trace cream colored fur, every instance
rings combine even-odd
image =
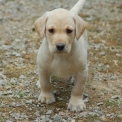
[[[68,105],[68,109],[72,111],[80,111],[82,110],[86,107],[82,98],[86,80],[87,78],[88,73],[87,60],[87,33],[85,29],[86,27],[86,23],[77,15],[80,8],[81,7],[83,6],[84,0],[79,0],[79,2],[69,11],[65,9],[60,8],[46,13],[43,16],[36,20],[35,24],[35,28],[41,39],[43,39],[42,44],[39,49],[37,57],[37,61],[39,77],[39,82],[36,84],[41,88],[41,92],[39,98],[39,102],[49,104],[55,102],[55,99],[52,90],[50,80],[52,74],[60,78],[68,78],[72,77],[75,82],[75,84],[72,90],[71,94],[71,98]],[[61,51],[57,50],[56,45],[58,44],[64,44],[65,48]],[[67,30],[71,30],[73,32],[69,33],[68,34]],[[53,29],[53,34],[52,32]]]

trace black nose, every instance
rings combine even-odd
[[[65,45],[66,44],[63,44],[59,43],[61,44],[56,44],[57,49],[60,51],[62,51],[64,49]]]

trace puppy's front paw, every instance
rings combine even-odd
[[[41,93],[38,99],[38,101],[41,101],[41,103],[51,104],[51,103],[55,102],[55,99],[53,94],[51,93]]]
[[[86,107],[83,100],[81,99],[83,98],[72,97],[69,102],[68,107],[69,110],[77,112],[84,110]]]

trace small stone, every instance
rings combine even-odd
[[[120,56],[122,55],[117,53],[116,56],[118,57],[122,57]]]
[[[67,122],[67,120],[63,119],[62,118],[62,122]]]
[[[64,89],[64,87],[59,87],[60,89]]]
[[[27,78],[23,75],[22,75],[18,78],[22,79]]]
[[[26,100],[26,104],[32,104],[33,102],[33,100],[31,98],[30,100]]]
[[[78,115],[81,119],[81,117],[87,117],[85,116],[89,113],[85,112],[83,112]]]
[[[107,117],[111,116],[111,114],[106,114]]]
[[[20,57],[22,55],[20,53],[14,52],[11,54],[14,56]]]
[[[93,18],[90,16],[91,17],[87,17],[86,20],[88,21],[92,21]]]
[[[54,120],[52,121],[57,122],[59,122],[63,119],[58,115],[57,114],[54,116]]]
[[[48,110],[46,113],[46,115],[48,115],[52,114],[52,110]]]
[[[110,98],[114,99],[118,99],[120,97],[117,95],[115,95]]]
[[[99,102],[101,103],[97,103],[97,106],[103,105],[103,102]]]
[[[19,57],[21,56],[21,54],[17,53],[16,52],[16,56]]]
[[[64,98],[57,97],[58,100],[62,101],[63,99]]]
[[[85,93],[83,94],[84,98],[88,98],[88,94]]]
[[[99,118],[103,121],[106,121],[106,119],[104,115]]]
[[[106,43],[106,41],[104,40],[100,41],[103,43]]]
[[[113,60],[114,63],[117,67],[118,63],[118,60]]]
[[[1,94],[5,95],[12,94],[13,93],[10,89],[9,91],[6,91]]]
[[[20,118],[20,113],[11,113],[13,114],[9,114],[17,120]]]
[[[99,55],[104,56],[105,54],[105,52],[100,52]]]
[[[33,114],[36,115],[38,118],[40,116],[40,112],[38,111]]]
[[[12,122],[14,121],[8,120],[5,121],[8,122]]]
[[[68,115],[63,116],[64,119],[67,120],[69,118]]]
[[[60,116],[64,116],[66,114],[64,112],[60,111],[59,114]]]
[[[72,121],[71,119],[71,122],[75,122],[74,118]]]
[[[97,111],[97,112],[100,116],[104,114],[103,113],[102,111]]]
[[[89,112],[90,117],[91,116],[95,116],[97,114],[94,112]]]
[[[13,78],[10,80],[11,85],[12,84],[13,85],[17,83],[17,80]]]

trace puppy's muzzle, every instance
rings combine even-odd
[[[60,44],[56,44],[56,47],[58,51],[62,51],[65,47],[65,44],[59,43]]]

